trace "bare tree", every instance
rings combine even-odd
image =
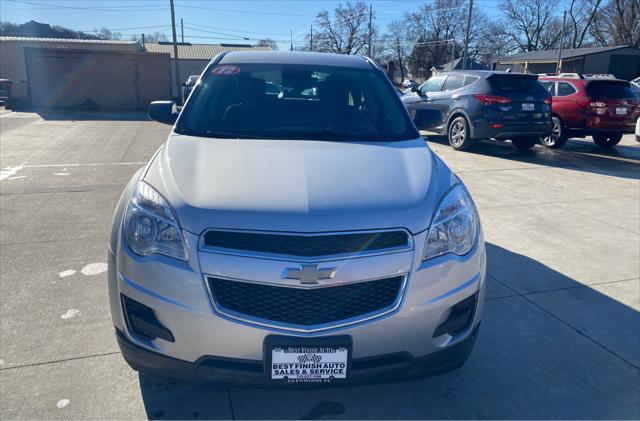
[[[560,38],[561,21],[557,14],[558,9],[554,0],[503,0],[500,4],[503,16],[502,29],[503,33],[516,45],[518,50],[525,52],[550,49],[555,47]]]
[[[465,15],[464,0],[433,0],[432,2],[422,4],[418,11],[406,14],[405,20],[408,36],[416,43],[409,61],[415,65],[427,60],[427,66],[419,66],[430,68],[450,61],[452,44],[457,40],[462,40],[465,27],[460,23],[465,21]]]
[[[593,37],[598,45],[606,46],[611,45],[630,45],[640,47],[640,0],[610,0],[606,4],[595,13],[592,24],[589,28],[589,32]]]
[[[490,63],[493,57],[503,55],[508,48],[508,38],[502,34],[499,28],[499,24],[493,20],[480,9],[474,11],[471,25],[469,41],[469,56],[470,60]],[[456,33],[456,40],[455,45],[456,57],[462,56],[463,42],[463,34],[459,35],[460,39]]]
[[[145,42],[168,42],[168,36],[161,32],[153,32],[155,33],[145,34]],[[130,40],[142,42],[142,38],[141,35],[135,35],[130,38],[132,39]]]
[[[101,29],[96,29],[95,28],[94,33],[98,39],[111,40],[120,40],[122,36],[121,33],[113,31],[107,28],[99,28]]]
[[[388,27],[384,40],[385,54],[384,58],[388,66],[388,75],[394,82],[399,83],[407,76],[404,72],[404,66],[410,66],[408,54],[412,47],[412,43],[408,41],[406,26],[404,22],[400,21],[393,21]],[[413,66],[417,69],[420,63]]]
[[[272,39],[268,38],[263,38],[265,39],[261,39],[254,45],[257,47],[267,47],[274,51],[278,50],[278,47],[277,42]]]
[[[590,30],[602,3],[602,0],[570,0],[567,12],[567,22],[565,28],[565,32],[569,35],[565,40],[565,47],[578,48],[582,47],[586,44],[592,44],[593,42],[590,36]]]
[[[344,54],[356,54],[364,52],[367,45],[367,41],[369,10],[368,5],[361,1],[354,3],[348,1],[345,6],[339,4],[331,15],[327,10],[323,10],[317,15],[316,22],[319,30],[314,35],[314,50]]]

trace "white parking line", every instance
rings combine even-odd
[[[10,167],[6,167],[5,169],[1,170],[0,171],[0,181],[5,180],[5,179],[13,176],[20,170],[25,166],[21,165],[18,165],[20,166]]]
[[[132,165],[143,165],[148,162],[127,162],[105,163],[89,163],[67,164],[48,164],[28,165],[24,165],[19,168],[40,168],[63,167],[72,167],[95,166],[109,166]]]
[[[50,164],[28,165],[23,164],[13,167],[7,167],[0,171],[0,181],[10,178],[11,179],[16,179],[15,175],[19,171],[25,168],[47,168],[70,167],[75,167],[116,166],[139,165],[144,165],[148,162],[127,162],[105,163],[95,163],[73,164]],[[53,175],[66,175],[68,174],[57,173]],[[25,178],[23,177],[17,177],[20,178]]]

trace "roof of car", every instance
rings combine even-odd
[[[372,64],[363,56],[326,53],[302,52],[244,51],[233,51],[225,54],[218,64],[258,64],[262,63],[277,64],[291,64],[314,65],[344,67],[355,68],[371,68]]]
[[[550,81],[575,82],[586,85],[595,82],[605,82],[626,83],[630,83],[624,79],[612,78],[590,77],[579,78],[568,76],[562,76],[548,75],[546,76],[539,76],[539,80],[544,81]]]
[[[439,72],[442,74],[464,74],[473,75],[485,78],[489,77],[493,75],[523,75],[532,76],[531,74],[527,74],[523,73],[491,70],[452,70],[454,71]]]

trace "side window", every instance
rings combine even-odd
[[[553,96],[555,96],[555,92],[554,86],[555,82],[549,81],[539,81],[546,91],[548,92]]]
[[[443,87],[443,91],[452,91],[454,90],[462,87],[464,83],[464,76],[462,75],[455,75],[451,74],[453,75],[449,75],[445,82]]]
[[[571,95],[577,92],[575,88],[570,83],[564,82],[558,82],[558,96],[566,96]]]
[[[447,75],[437,75],[433,76],[421,85],[420,90],[421,93],[424,94],[431,92],[439,92],[441,89],[444,81]]]
[[[478,80],[479,78],[480,77],[467,75],[464,79],[464,85],[462,86],[467,86],[472,84]]]

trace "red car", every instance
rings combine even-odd
[[[539,76],[539,81],[552,95],[552,109],[553,131],[551,135],[540,139],[540,143],[551,148],[559,148],[565,144],[568,138],[591,136],[597,145],[603,147],[612,147],[619,143],[624,133],[634,133],[636,121],[640,115],[640,99],[631,89],[629,82],[607,77],[590,77],[577,74],[563,74],[559,76]]]

